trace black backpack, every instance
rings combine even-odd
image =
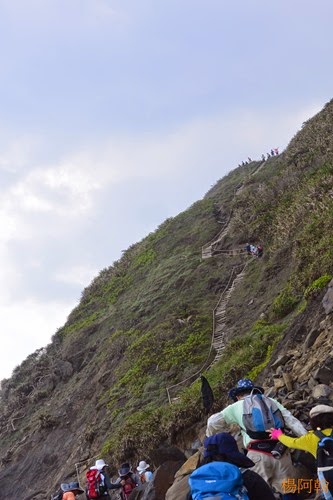
[[[333,429],[328,437],[319,430],[314,431],[314,433],[319,439],[317,447],[317,473],[320,484],[323,492],[329,492],[333,495]]]

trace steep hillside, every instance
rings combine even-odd
[[[121,259],[102,271],[82,293],[80,304],[72,311],[65,325],[56,332],[49,346],[30,355],[14,372],[11,378],[1,382],[0,477],[3,498],[43,499],[53,491],[59,482],[75,474],[75,464],[84,464],[100,453],[115,466],[123,459],[133,460],[150,456],[156,447],[182,443],[195,438],[206,417],[200,406],[199,372],[204,371],[216,393],[216,408],[224,403],[226,389],[240,376],[264,376],[265,365],[271,366],[279,352],[305,337],[310,319],[306,312],[313,308],[314,292],[322,293],[333,273],[333,231],[331,222],[333,213],[333,101],[320,113],[305,124],[284,153],[263,163],[254,162],[234,170],[215,185],[204,198],[176,217],[166,220],[156,231],[125,251]],[[216,319],[213,310],[221,295],[229,292],[234,276],[242,270],[243,274],[228,297],[221,329],[224,342],[220,360],[214,363],[216,351],[211,346]],[[262,242],[265,250],[263,259],[251,258],[241,251],[246,243]],[[209,241],[212,257],[202,259],[202,249]]]

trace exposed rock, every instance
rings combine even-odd
[[[314,376],[310,376],[308,383],[308,385],[309,389],[313,389],[317,384],[317,381],[312,377]]]
[[[281,365],[285,365],[288,360],[289,362],[290,356],[289,354],[283,354],[279,356],[274,363],[272,363],[271,367],[273,370],[277,368]]]
[[[333,373],[332,368],[333,370],[333,365],[332,358],[328,358],[324,365],[318,368],[313,375],[314,379],[319,381],[320,383],[325,384],[329,384],[333,379]]]
[[[186,460],[185,454],[177,447],[166,447],[164,448],[159,448],[154,450],[150,453],[150,457],[156,467],[158,467],[166,462],[170,461],[179,463],[177,471],[180,467]]]
[[[312,346],[319,335],[320,333],[320,329],[318,328],[313,328],[309,333],[307,336],[303,345],[303,352],[305,353],[308,348]]]
[[[332,392],[332,390],[328,385],[324,384],[319,384],[315,386],[312,391],[312,396],[316,399],[318,399],[324,397],[329,397]]]
[[[142,497],[142,500],[164,500],[166,495],[167,491],[174,482],[174,477],[176,472],[182,464],[182,462],[171,461],[167,461],[162,464],[155,472],[153,481],[150,482],[148,487],[145,491]]]
[[[68,361],[62,360],[58,360],[55,365],[54,370],[54,374],[60,378],[60,380],[64,381],[70,378],[74,372],[72,363]]]
[[[324,308],[326,314],[330,314],[333,310],[333,278],[328,285],[328,289],[322,301],[322,304]]]
[[[188,475],[177,478],[170,488],[168,489],[166,493],[165,500],[181,500],[186,498],[189,491]]]
[[[198,451],[183,464],[176,473],[175,478],[184,476],[189,474],[197,468],[199,464],[202,457],[202,451]]]
[[[275,390],[277,390],[283,387],[284,387],[285,384],[283,380],[279,378],[275,378],[277,379],[274,379],[274,386]]]
[[[283,372],[282,375],[284,382],[289,392],[293,390],[293,383],[290,374],[286,372]]]

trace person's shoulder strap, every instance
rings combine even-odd
[[[326,437],[329,437],[325,435],[320,429],[316,429],[315,431],[314,429],[314,433],[319,439],[320,440],[321,440]],[[330,436],[331,437],[333,433],[333,429],[332,432]]]

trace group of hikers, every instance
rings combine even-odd
[[[166,493],[165,500],[221,500],[225,499],[252,500],[296,500],[310,494],[326,500],[333,500],[333,407],[323,404],[318,404],[309,411],[309,430],[280,403],[271,397],[265,395],[263,388],[254,384],[252,380],[247,378],[239,380],[236,386],[229,391],[228,396],[234,401],[221,411],[208,417],[203,453],[199,465],[185,479],[181,492],[177,488],[177,480]],[[118,471],[119,477],[112,483],[106,469],[107,465],[103,459],[98,459],[93,467],[87,471],[85,491],[77,482],[61,484],[61,496],[52,499],[73,500],[84,491],[88,500],[93,499],[106,500],[110,499],[108,491],[118,489],[122,500],[128,500],[133,490],[142,484],[153,480],[154,475],[149,469],[149,465],[142,459],[134,473],[128,463],[123,463]],[[302,450],[309,453],[316,461],[316,478],[313,472],[302,478],[294,463],[289,449]],[[237,444],[235,437],[226,431],[226,427],[235,424],[240,428],[242,442]]]
[[[277,156],[279,155],[279,151],[278,148],[272,148],[271,151],[266,154],[266,157],[265,154],[262,154],[261,159],[262,161],[266,161],[267,158],[267,161],[270,157]]]
[[[245,161],[243,161],[239,164],[238,165],[239,167],[247,165],[253,161],[249,156],[248,159]]]
[[[280,155],[279,154],[279,148],[272,148],[266,155],[264,154],[261,155],[261,161],[266,161],[267,158],[267,160],[271,157]],[[245,166],[252,162],[253,160],[250,158],[252,157],[248,157],[246,161],[242,161],[242,162],[238,164],[238,167]]]
[[[118,470],[119,477],[112,483],[110,477],[107,471],[108,464],[105,463],[104,459],[97,459],[95,463],[86,473],[86,482],[85,489],[81,488],[79,482],[62,483],[60,486],[60,491],[51,497],[51,500],[74,500],[79,495],[85,492],[87,500],[110,500],[109,490],[119,490],[121,500],[127,500],[134,489],[143,484],[152,480],[153,476],[150,466],[145,460],[140,461],[136,469],[137,472],[133,472],[129,463],[123,463]]]
[[[255,245],[248,243],[246,243],[245,250],[249,256],[250,255],[255,256],[259,258],[262,257],[263,253],[263,248],[262,244]]]
[[[257,386],[249,379],[240,379],[235,387],[229,391],[229,397],[234,401],[224,409],[208,418],[204,448],[204,456],[202,464],[189,476],[189,491],[186,500],[234,498],[246,500],[273,500],[278,497],[284,500],[293,500],[304,498],[301,493],[316,495],[316,498],[333,499],[333,407],[323,404],[318,404],[309,411],[309,418],[311,430],[307,431],[301,422],[290,413],[284,406],[274,399],[265,395],[262,387]],[[301,478],[293,463],[289,448],[310,453],[317,460],[317,478]],[[241,430],[243,451],[239,451],[236,441],[233,436],[225,431],[225,425],[237,424]],[[291,432],[294,436],[289,436],[285,432]]]

